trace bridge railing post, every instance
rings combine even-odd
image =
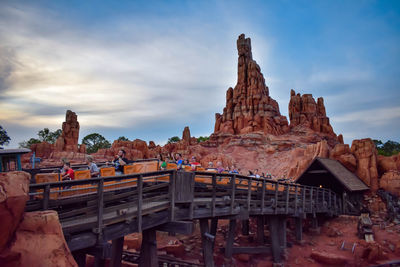
[[[137,213],[138,232],[142,232],[142,214],[143,196],[143,177],[141,174],[138,178],[137,186],[138,194]]]
[[[236,174],[234,174],[232,178],[231,176],[231,197],[230,210],[231,214],[232,214],[234,210],[235,200],[235,195],[236,179]]]
[[[263,178],[262,183],[262,188],[261,203],[261,214],[264,214],[265,212],[265,199],[266,185],[265,178]]]
[[[175,187],[177,171],[175,169],[170,175],[170,185],[169,189],[170,199],[170,221],[174,221],[175,217],[175,191],[176,185]]]
[[[43,210],[47,210],[48,208],[50,196],[50,185],[46,185],[44,190],[43,201]]]
[[[97,222],[97,226],[98,242],[102,242],[103,229],[103,225],[104,199],[104,178],[102,178],[98,181],[97,194],[98,203]]]
[[[274,206],[274,213],[277,214],[278,212],[278,195],[279,191],[278,193],[279,184],[277,181],[275,184],[275,191]]]
[[[216,193],[216,175],[215,172],[212,176],[212,199],[211,212],[213,218],[215,215]]]

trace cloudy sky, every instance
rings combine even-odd
[[[39,130],[45,127],[55,130],[61,127],[67,109],[77,112],[81,127],[80,138],[97,131],[111,141],[123,135],[131,139],[137,138],[162,144],[171,136],[181,136],[184,126],[189,126],[193,136],[211,135],[214,125],[214,114],[223,110],[227,88],[236,84],[237,61],[236,40],[239,34],[244,33],[252,39],[253,57],[261,67],[272,97],[278,101],[282,114],[286,116],[291,88],[301,93],[311,93],[315,97],[324,96],[327,112],[336,133],[343,133],[346,144],[355,139],[370,137],[375,139],[400,141],[400,1],[141,1],[0,1],[0,122],[12,139],[9,148],[18,146],[18,142],[34,137]]]

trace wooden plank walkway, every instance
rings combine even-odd
[[[218,219],[231,219],[230,235],[236,226],[236,220],[248,220],[250,216],[257,218],[260,229],[267,221],[271,230],[285,228],[283,233],[271,233],[272,246],[261,251],[271,251],[275,262],[280,262],[280,249],[283,245],[280,240],[286,236],[286,226],[282,226],[288,217],[295,217],[299,223],[308,215],[314,218],[320,215],[337,215],[341,213],[340,198],[333,192],[327,189],[280,182],[258,178],[252,178],[235,174],[220,174],[204,172],[184,172],[173,170],[163,171],[54,183],[32,184],[30,188],[30,199],[27,204],[26,211],[53,209],[57,210],[66,239],[71,251],[98,248],[95,253],[98,258],[106,257],[104,248],[108,240],[118,240],[128,234],[135,232],[146,232],[146,236],[151,239],[154,235],[148,231],[166,229],[172,232],[189,230],[188,226],[178,222],[200,220],[204,247],[205,260],[208,266],[212,266],[208,257],[212,257],[213,240]],[[228,241],[234,237],[228,237],[226,252],[227,257],[238,251],[244,252],[245,248],[235,248]],[[207,224],[211,218],[211,225]],[[298,224],[296,228],[302,230]],[[114,258],[114,262],[119,262]]]

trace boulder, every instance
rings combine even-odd
[[[313,259],[320,263],[324,264],[333,265],[338,265],[343,266],[350,260],[345,257],[341,255],[337,254],[330,253],[319,251],[313,251],[310,256]]]
[[[77,266],[77,265],[66,243],[58,216],[56,211],[40,211],[25,213],[24,218],[17,230],[15,235],[15,239],[9,249],[0,256],[0,265],[5,267],[12,266],[29,266],[33,267],[46,266]]]
[[[191,140],[190,130],[188,126],[187,125],[184,129],[182,136],[182,140],[187,143],[189,144]]]
[[[384,189],[384,190],[389,192],[400,197],[400,172],[398,171],[389,171],[385,173],[384,173],[380,179],[380,188]]]
[[[1,220],[0,239],[0,252],[3,251],[14,234],[23,215],[25,207],[26,202],[29,198],[28,194],[29,192],[29,186],[30,174],[25,172],[17,171],[15,172],[0,173],[0,216]]]
[[[355,156],[357,163],[357,167],[356,174],[369,186],[371,190],[375,192],[378,188],[379,185],[378,180],[377,157],[377,151],[374,142],[370,138],[366,138],[368,139],[353,140],[351,148],[351,153]]]

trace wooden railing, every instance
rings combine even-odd
[[[35,184],[30,185],[30,199],[27,204],[26,211],[53,209],[57,211],[66,236],[87,231],[96,235],[97,240],[111,238],[109,234],[104,233],[107,228],[114,229],[114,238],[118,228],[121,235],[131,232],[140,232],[145,229],[168,222],[206,218],[214,218],[230,216],[237,216],[241,218],[258,215],[278,215],[303,216],[310,214],[324,213],[334,215],[341,213],[339,204],[340,200],[335,193],[328,189],[281,182],[259,178],[253,178],[235,174],[221,174],[206,172],[187,172],[171,170],[153,172],[63,182]],[[58,194],[57,198],[52,196]]]

